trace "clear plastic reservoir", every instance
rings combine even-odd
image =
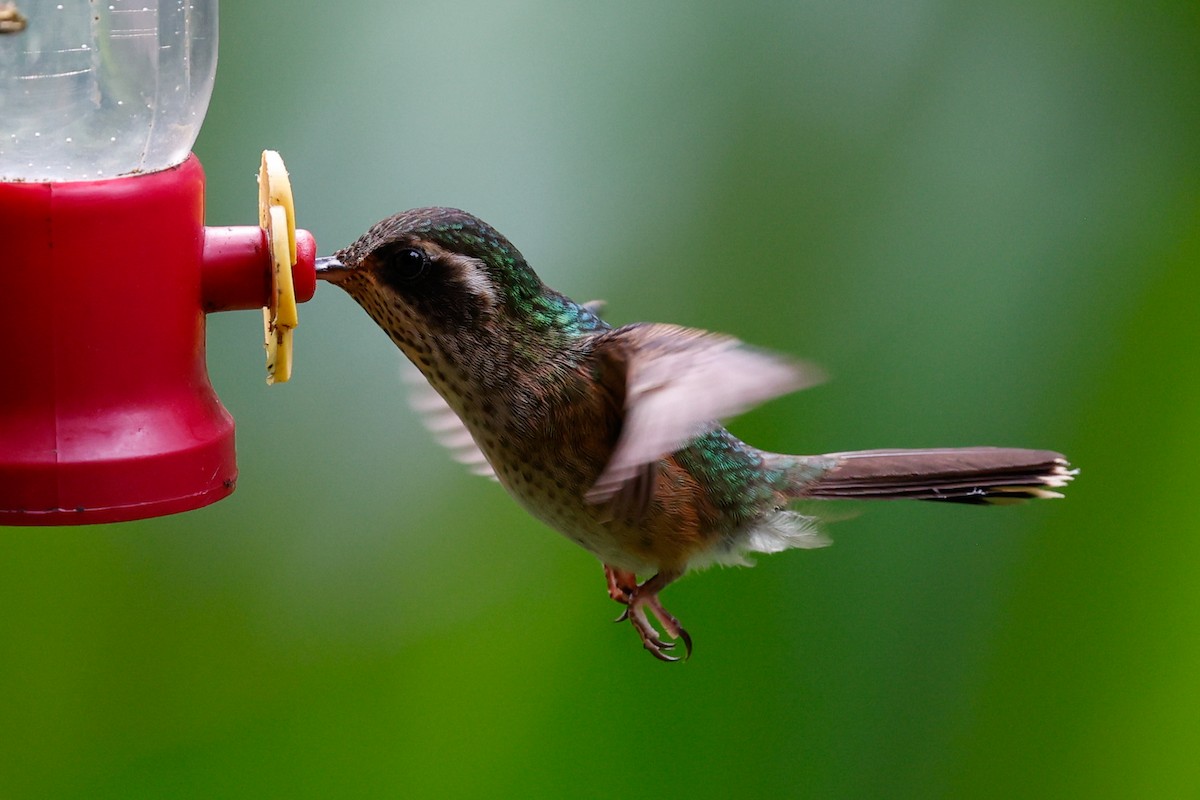
[[[202,124],[212,90],[217,58],[217,0],[17,0],[17,8],[24,19],[23,30],[0,33],[0,181],[58,181],[93,180],[160,170],[182,162],[189,153]]]

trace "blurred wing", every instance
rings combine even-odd
[[[608,464],[586,496],[591,503],[602,503],[638,484],[639,475],[698,436],[719,426],[719,420],[742,412],[769,399],[816,384],[824,379],[821,371],[814,366],[746,346],[736,338],[667,324],[633,324],[613,331],[599,338],[596,348],[598,359],[615,374],[624,374],[624,419],[621,433]]]
[[[498,480],[490,464],[475,442],[469,430],[454,411],[428,382],[416,367],[404,359],[401,370],[402,378],[409,387],[409,402],[411,407],[419,413],[425,426],[432,432],[439,443],[448,449],[454,460],[467,466],[473,474]]]

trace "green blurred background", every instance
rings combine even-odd
[[[579,299],[606,298],[610,321],[661,320],[719,330],[823,363],[834,380],[735,420],[733,430],[762,447],[793,452],[988,443],[1063,449],[1083,471],[1068,500],[1000,510],[881,504],[831,526],[835,546],[688,577],[665,594],[698,641],[692,662],[668,667],[651,659],[616,614],[595,559],[526,516],[493,484],[472,477],[442,454],[404,402],[397,352],[347,297],[326,286],[301,311],[294,382],[265,387],[256,313],[223,314],[209,319],[210,376],[238,423],[241,483],[230,500],[178,517],[108,527],[0,530],[0,797],[624,797],[1195,797],[1200,795],[1200,375],[1200,6],[1182,2],[706,2],[375,2],[223,4],[217,88],[196,150],[207,168],[209,224],[252,223],[259,151],[280,149],[292,175],[301,222],[330,253],[394,210],[435,203],[466,207],[506,232],[550,284]]]

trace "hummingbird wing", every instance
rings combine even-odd
[[[401,377],[409,387],[409,405],[419,413],[425,426],[433,433],[436,440],[449,450],[454,460],[467,466],[473,474],[498,480],[490,464],[474,440],[469,430],[453,410],[413,364],[404,359],[401,369]]]
[[[684,447],[692,439],[719,426],[719,420],[742,412],[771,398],[814,385],[825,378],[820,368],[746,345],[733,337],[667,324],[638,323],[600,335],[594,349],[607,373],[624,377],[624,417],[621,432],[608,463],[586,497],[592,503],[602,503],[625,491],[644,493],[645,475],[659,460]]]
[[[607,301],[600,299],[595,299],[581,304],[583,308],[584,308],[596,316],[600,317],[607,305]]]

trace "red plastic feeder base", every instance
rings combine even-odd
[[[102,181],[70,183],[0,183],[0,525],[51,525],[125,521],[199,508],[231,494],[237,477],[233,421],[213,391],[206,372],[202,271],[204,243],[204,173],[194,156],[177,167],[157,173]]]

